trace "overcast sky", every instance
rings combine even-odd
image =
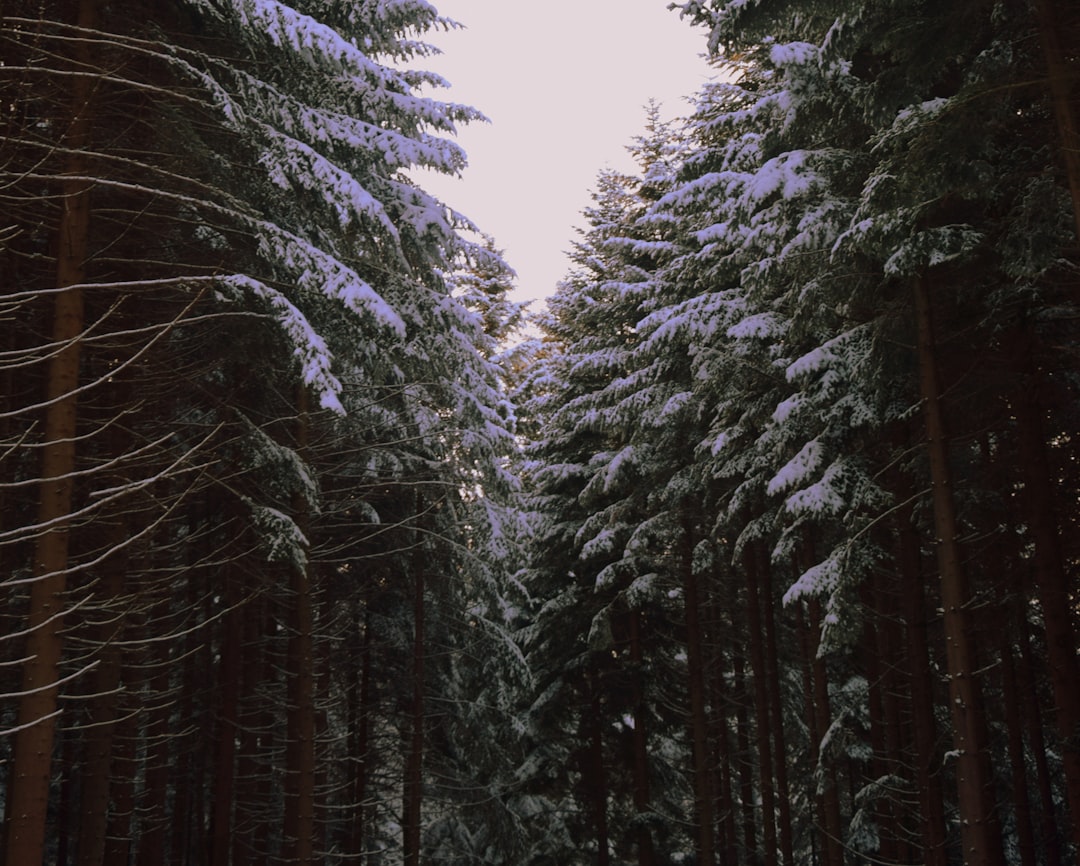
[[[546,297],[569,268],[563,252],[569,248],[599,170],[606,166],[627,169],[633,165],[623,148],[644,129],[644,105],[651,97],[661,101],[663,117],[683,116],[690,110],[685,98],[693,95],[711,74],[702,58],[707,35],[665,8],[670,0],[545,0],[541,3],[506,0],[433,0],[441,13],[464,24],[467,29],[435,34],[430,38],[445,54],[415,63],[443,75],[453,86],[438,97],[476,107],[491,119],[491,124],[473,124],[462,130],[459,140],[468,153],[470,163],[461,180],[425,175],[418,182],[494,236],[518,274],[518,298]]]

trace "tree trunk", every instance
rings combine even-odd
[[[589,691],[589,717],[583,720],[587,733],[586,759],[583,763],[584,782],[589,796],[597,851],[596,866],[610,866],[610,837],[607,807],[608,794],[607,785],[607,773],[604,758],[603,727],[603,711],[599,679],[592,673],[586,673],[586,686]]]
[[[1001,649],[1002,669],[1002,694],[1008,738],[1008,750],[1011,774],[1012,799],[1018,848],[1020,855],[1020,866],[1036,866],[1034,833],[1027,782],[1027,776],[1020,705],[1021,701],[1018,692],[1010,632],[1006,628],[1003,632]]]
[[[1003,866],[1001,833],[996,817],[986,721],[968,605],[970,600],[959,545],[954,503],[931,313],[929,277],[923,274],[915,283],[914,292],[917,331],[920,386],[926,425],[938,567],[940,578],[949,683],[950,712],[952,716],[963,858],[966,866]]]
[[[268,731],[271,725],[265,706],[266,698],[259,689],[267,673],[267,608],[265,596],[259,592],[246,604],[243,619],[243,643],[241,652],[238,714],[239,738],[236,768],[234,826],[231,836],[231,866],[248,866],[253,863],[262,863],[269,859],[264,837],[270,822],[260,798],[260,761],[268,751]]]
[[[780,850],[784,866],[793,866],[794,859],[791,817],[791,805],[787,774],[787,752],[783,721],[784,717],[780,686],[780,666],[776,636],[775,611],[772,589],[767,562],[762,562],[762,576],[758,583],[765,629],[765,657],[774,748],[778,806]]]
[[[1031,649],[1026,616],[1023,611],[1017,611],[1016,619],[1017,633],[1020,650],[1018,680],[1023,696],[1021,703],[1028,735],[1029,745],[1035,762],[1037,783],[1040,795],[1040,831],[1047,866],[1063,866],[1062,843],[1056,817],[1057,798],[1054,792],[1043,733],[1044,725],[1036,686],[1037,678]]]
[[[1055,497],[1046,452],[1047,444],[1044,432],[1029,338],[1023,349],[1023,363],[1028,379],[1016,395],[1014,410],[1017,418],[1024,483],[1025,507],[1034,548],[1035,582],[1046,635],[1047,656],[1065,779],[1066,801],[1071,818],[1072,839],[1075,850],[1080,851],[1080,687],[1080,665],[1077,658],[1076,635],[1073,624],[1074,608],[1070,600],[1069,581],[1065,571],[1058,528],[1054,512]]]
[[[314,861],[315,732],[314,679],[314,607],[312,581],[313,568],[309,561],[300,566],[290,566],[290,626],[287,647],[288,690],[284,840],[284,859],[299,866],[310,866]],[[308,397],[306,385],[297,388],[297,411],[296,451],[302,457],[308,445]],[[297,494],[294,503],[294,512],[297,525],[306,538],[308,531],[308,504],[302,494]]]
[[[366,805],[368,780],[371,772],[372,745],[370,734],[370,723],[374,707],[372,681],[372,631],[370,614],[365,607],[362,640],[359,650],[359,682],[350,681],[348,693],[349,707],[349,753],[352,766],[350,781],[352,812],[350,816],[347,853],[358,858],[361,864],[365,861],[364,852],[367,818]],[[355,622],[360,622],[360,617],[355,617]]]
[[[919,794],[922,849],[922,860],[925,866],[946,866],[946,830],[943,795],[940,776],[932,682],[933,672],[931,666],[926,624],[927,608],[922,580],[920,539],[911,522],[911,507],[898,517],[898,562],[903,582],[905,633],[908,650],[908,667],[916,768],[916,782]]]
[[[137,748],[139,733],[139,710],[135,707],[121,704],[121,716],[115,726],[113,753],[113,777],[111,787],[111,803],[106,834],[104,860],[105,866],[127,866],[131,861],[132,835],[132,820],[135,813],[135,773],[137,765]]]
[[[823,866],[843,866],[842,823],[835,767],[827,758],[823,760],[820,751],[820,742],[832,725],[825,661],[819,656],[821,622],[820,603],[816,598],[808,602],[807,611],[808,619],[805,626],[804,648],[806,660],[806,671],[811,683],[807,689],[808,717],[808,726],[811,732],[811,760],[816,770],[821,773],[820,814],[820,833],[824,855]]]
[[[749,730],[748,707],[750,699],[746,689],[745,672],[745,662],[740,651],[733,653],[733,682],[736,698],[737,748],[738,752],[739,780],[745,860],[754,863],[758,862],[756,827],[755,821],[753,779]]]
[[[1065,45],[1076,48],[1069,40],[1070,35],[1067,25],[1059,11],[1059,3],[1054,0],[1034,0],[1047,70],[1049,88],[1059,135],[1059,142],[1072,199],[1077,238],[1080,243],[1080,121],[1073,96],[1076,86],[1077,75],[1075,67],[1071,67],[1062,45],[1063,30]],[[1074,7],[1071,14],[1077,14]]]
[[[118,642],[123,635],[125,617],[120,611],[124,604],[121,598],[128,557],[121,553],[112,555],[104,566],[105,571],[97,597],[99,604],[99,614],[105,622],[98,628],[97,639],[101,647],[98,657],[98,665],[91,677],[94,697],[88,705],[88,727],[84,736],[84,757],[80,775],[81,797],[77,866],[101,866],[105,852],[110,805],[110,788],[114,774],[113,759],[114,740],[121,683],[122,657]],[[128,536],[128,522],[123,516],[114,516],[104,530],[110,546],[120,545]]]
[[[649,821],[651,810],[648,759],[647,710],[642,679],[644,670],[640,611],[635,610],[630,613],[630,653],[633,681],[633,800],[635,811],[638,866],[655,866],[655,852]]]
[[[236,776],[236,742],[239,720],[239,706],[241,657],[241,642],[243,635],[243,614],[247,609],[240,604],[243,598],[243,578],[239,568],[226,567],[224,601],[227,612],[223,620],[219,666],[218,691],[221,701],[217,729],[210,825],[209,866],[229,866],[231,849]]]
[[[710,614],[714,652],[712,661],[711,694],[711,724],[714,755],[714,783],[716,787],[714,799],[717,819],[717,847],[718,859],[722,866],[736,866],[738,859],[738,839],[733,791],[733,759],[729,731],[728,714],[732,705],[725,678],[725,658],[720,636],[731,629],[728,623],[724,622],[721,613],[721,604],[715,592],[710,592],[706,608]]]
[[[763,846],[763,861],[766,866],[777,866],[777,838],[775,818],[775,793],[773,775],[772,735],[770,722],[765,653],[762,636],[763,631],[758,588],[760,578],[758,572],[758,559],[753,544],[748,544],[744,552],[743,561],[746,577],[746,588],[751,670],[753,679],[756,735],[759,767],[759,783],[762,812]]]
[[[418,538],[416,551],[413,558],[414,578],[413,596],[414,636],[412,652],[412,683],[413,691],[410,722],[411,727],[406,758],[403,801],[403,866],[420,866],[422,836],[423,758],[425,742],[424,726],[425,722],[425,605],[424,544]],[[417,514],[419,518],[421,504],[417,501]]]
[[[86,156],[91,140],[94,81],[88,76],[76,76],[72,82],[71,119],[63,142],[68,151],[66,172],[75,178],[63,184],[58,232],[56,286],[62,290],[55,295],[51,339],[60,348],[49,358],[37,521],[44,528],[35,541],[30,571],[35,579],[31,585],[26,646],[8,794],[5,863],[9,866],[34,866],[44,862],[46,827],[56,722],[59,670],[61,658],[71,508],[76,454],[77,391],[79,379],[80,337],[84,324],[82,283],[86,276],[90,219],[90,185],[80,178],[87,173]],[[99,0],[79,0],[77,25],[85,30],[97,27]],[[79,40],[73,50],[75,63],[82,67],[93,67],[90,42]]]
[[[140,807],[143,817],[136,847],[136,866],[164,866],[168,840],[167,794],[170,776],[169,747],[172,700],[165,700],[169,695],[170,667],[168,642],[151,643],[152,661],[155,671],[149,682],[149,693],[153,696],[154,706],[150,709],[143,733],[145,748],[143,798]],[[155,606],[160,616],[164,618],[168,603],[167,599]]]
[[[683,561],[684,595],[690,707],[695,811],[697,862],[703,866],[715,866],[713,804],[709,755],[702,633],[700,619],[700,594],[698,590],[698,580],[693,567],[693,536],[688,528],[684,528],[685,547]]]

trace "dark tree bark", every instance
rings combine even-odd
[[[233,810],[235,797],[236,763],[235,757],[239,707],[241,659],[241,643],[243,635],[243,577],[235,567],[226,570],[224,600],[227,611],[223,620],[218,678],[220,702],[216,741],[213,788],[210,817],[210,843],[209,866],[229,866],[233,827]]]
[[[692,775],[694,783],[696,844],[698,862],[704,866],[714,866],[715,860],[712,781],[710,768],[704,673],[704,653],[700,612],[701,598],[692,560],[693,538],[689,528],[684,528],[683,580],[688,668],[688,686],[690,705],[690,728],[692,747]]]
[[[1018,679],[1023,697],[1021,704],[1031,752],[1035,762],[1037,783],[1040,797],[1040,816],[1039,827],[1047,866],[1063,866],[1062,841],[1056,815],[1056,802],[1044,738],[1044,725],[1038,693],[1036,687],[1037,677],[1026,617],[1021,610],[1016,615],[1017,637],[1020,649]]]
[[[1049,676],[1054,696],[1056,726],[1059,738],[1065,778],[1066,800],[1071,818],[1072,839],[1075,850],[1080,851],[1080,687],[1080,663],[1077,658],[1077,645],[1073,619],[1074,614],[1054,510],[1055,497],[1046,452],[1047,445],[1039,402],[1039,390],[1033,363],[1029,336],[1023,350],[1026,385],[1016,393],[1014,409],[1017,418],[1024,483],[1024,503],[1034,547],[1035,583],[1045,630]]]
[[[926,427],[932,491],[936,551],[940,578],[949,683],[949,703],[952,716],[963,858],[966,866],[1003,866],[1001,831],[996,816],[986,720],[969,608],[970,597],[962,559],[948,457],[948,440],[945,428],[931,309],[930,278],[925,274],[916,281],[914,289],[920,385]]]
[[[63,183],[57,244],[56,287],[52,323],[52,341],[59,347],[48,363],[37,524],[43,527],[34,544],[26,645],[6,810],[5,859],[7,866],[34,866],[43,862],[56,720],[59,671],[62,652],[66,581],[76,453],[77,396],[81,344],[79,338],[84,326],[84,299],[80,285],[86,277],[91,215],[86,153],[91,143],[94,83],[92,76],[76,75],[71,84],[71,111],[63,142],[68,153],[65,172],[73,178]],[[93,31],[98,23],[99,0],[79,0],[75,21],[80,28]],[[74,47],[73,66],[79,70],[94,70],[91,42],[81,39]]]
[[[119,645],[124,632],[125,616],[120,611],[125,576],[128,566],[127,555],[115,554],[107,560],[97,596],[102,623],[98,628],[97,640],[101,647],[98,656],[98,665],[91,678],[94,697],[88,705],[88,726],[84,739],[84,757],[80,775],[81,801],[77,866],[100,866],[105,854],[107,829],[110,811],[110,794],[114,776],[121,775],[114,766],[113,755],[123,660]],[[128,536],[128,521],[122,516],[113,516],[104,531],[109,546],[120,546]]]
[[[608,799],[607,766],[604,759],[603,714],[600,684],[595,674],[589,673],[586,678],[586,686],[589,691],[589,715],[583,722],[586,745],[583,766],[584,783],[589,803],[597,852],[596,866],[610,866],[610,835],[607,803]]]
[[[835,766],[829,761],[823,761],[820,752],[820,743],[832,724],[825,660],[819,657],[821,621],[820,603],[815,597],[808,602],[807,615],[804,626],[805,679],[809,681],[806,691],[807,721],[811,734],[811,763],[822,772],[821,793],[817,796],[819,815],[819,831],[824,866],[843,866],[842,823]]]
[[[946,866],[946,827],[937,740],[929,646],[927,635],[927,605],[923,588],[920,541],[919,536],[911,522],[911,511],[909,507],[899,517],[897,523],[898,560],[903,584],[904,612],[912,722],[915,753],[916,784],[919,792],[922,858],[926,866]]]
[[[1075,51],[1075,40],[1077,11],[1074,4],[1060,0],[1034,0],[1042,46],[1045,58],[1049,89],[1059,136],[1059,143],[1072,199],[1078,243],[1080,240],[1080,116],[1076,107],[1077,77],[1075,58],[1070,61],[1065,48]],[[1073,17],[1072,21],[1065,20],[1070,12]]]
[[[772,585],[766,563],[762,563],[762,576],[758,583],[761,596],[761,605],[765,628],[764,645],[769,697],[771,725],[773,736],[778,807],[778,831],[780,851],[784,866],[793,866],[794,859],[791,814],[791,804],[787,774],[787,750],[784,729],[784,717],[780,686],[781,679]]]
[[[710,614],[710,631],[712,635],[713,655],[711,665],[711,737],[714,753],[715,804],[717,823],[717,854],[721,866],[736,866],[738,859],[738,838],[733,790],[733,758],[729,728],[729,715],[733,705],[725,677],[726,660],[723,635],[732,631],[730,624],[722,618],[720,601],[717,592],[709,592],[707,608]]]
[[[648,822],[651,809],[648,757],[647,712],[643,683],[644,663],[641,630],[641,612],[634,610],[629,615],[629,639],[633,681],[633,801],[637,824],[636,833],[638,866],[655,866],[656,859],[651,830]]]
[[[750,741],[748,709],[751,700],[746,687],[745,670],[745,662],[741,653],[737,650],[733,655],[733,682],[736,704],[736,712],[739,788],[742,814],[743,842],[746,862],[758,863],[757,840],[757,830],[755,820],[753,777]]]
[[[372,630],[370,614],[365,606],[362,622],[362,633],[358,654],[359,672],[350,677],[348,700],[350,759],[352,763],[352,771],[350,775],[350,800],[353,805],[349,820],[348,853],[361,858],[360,863],[366,862],[364,856],[367,820],[366,806],[368,782],[372,767],[371,719],[374,711],[374,694],[372,674]],[[356,621],[361,623],[361,617],[355,616]]]
[[[766,866],[777,866],[777,835],[775,817],[775,792],[773,774],[772,736],[770,718],[762,618],[758,586],[761,579],[758,569],[759,559],[751,543],[744,551],[743,562],[746,578],[747,611],[751,668],[753,680],[756,740],[758,755],[763,841],[763,861]]]
[[[411,673],[412,697],[409,721],[410,729],[406,756],[403,801],[403,866],[419,866],[421,853],[423,782],[423,757],[425,745],[425,601],[424,544],[418,540],[416,552],[413,558],[413,614],[414,630]],[[418,506],[417,515],[422,510]]]
[[[313,566],[308,562],[290,567],[289,632],[287,651],[288,692],[284,842],[284,859],[302,866],[309,866],[314,862],[315,818],[315,696]],[[297,390],[297,410],[296,451],[303,457],[308,445],[309,428],[307,387],[302,385]],[[302,494],[297,494],[293,503],[296,523],[305,536],[309,534],[308,505]]]

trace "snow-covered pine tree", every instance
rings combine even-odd
[[[685,12],[713,26],[713,43],[744,52],[766,46],[783,71],[777,102],[784,114],[780,152],[786,159],[820,140],[847,148],[852,167],[845,184],[830,183],[852,209],[842,235],[819,246],[826,265],[816,284],[804,282],[789,321],[795,326],[817,321],[819,344],[788,368],[794,384],[818,388],[856,364],[866,407],[886,414],[868,420],[897,445],[861,451],[868,469],[899,496],[909,485],[896,481],[895,468],[925,479],[903,451],[920,437],[908,408],[922,400],[938,446],[932,455],[937,496],[917,511],[920,522],[933,509],[938,524],[921,528],[944,556],[960,532],[973,535],[996,525],[989,504],[1008,510],[1008,481],[989,487],[994,451],[1017,434],[1000,402],[1022,370],[1010,346],[1019,333],[1024,346],[1057,317],[1052,313],[1067,206],[1062,187],[1052,176],[1053,157],[1036,135],[1047,115],[1042,95],[1017,86],[1039,62],[1020,35],[1032,32],[1033,21],[1022,12],[973,2],[942,9],[906,6],[871,10],[862,4],[736,3],[682,3]],[[986,793],[990,790],[989,743],[973,671],[987,668],[972,653],[995,654],[981,622],[975,622],[964,586],[963,568],[979,579],[975,598],[1021,598],[1003,595],[993,569],[969,554],[962,570],[954,548],[941,562],[952,689],[973,689],[948,703],[970,708],[952,719],[959,751],[960,805],[965,854],[973,862],[995,862],[1001,851]],[[828,489],[842,495],[827,461],[787,501],[805,505]],[[1048,550],[1037,592],[1054,594],[1061,583],[1051,562],[1060,544],[1051,529],[1034,548]],[[1050,644],[1075,646],[1075,630],[1043,604]],[[795,592],[845,574],[835,561],[805,573]],[[882,551],[898,546],[874,519],[865,525]],[[921,322],[921,356],[892,350],[915,343],[916,321]],[[1046,436],[1024,453],[1050,455],[1056,450]],[[1038,351],[1047,371],[1057,365],[1045,343]],[[836,310],[839,329],[814,314]],[[854,355],[852,337],[862,331],[864,347]],[[1032,525],[1053,525],[1045,508]],[[976,370],[960,360],[966,356],[984,359]],[[828,404],[817,405],[816,417],[828,419]],[[1060,718],[1073,717],[1068,696]],[[922,371],[922,391],[916,391],[916,366]],[[833,440],[850,454],[854,443]]]
[[[145,865],[198,850],[238,863],[284,850],[303,863],[332,846],[328,809],[363,809],[367,803],[334,803],[320,754],[352,685],[333,692],[328,649],[351,628],[328,602],[340,598],[342,538],[320,511],[348,475],[330,478],[345,451],[366,455],[372,485],[351,499],[369,528],[376,503],[421,480],[435,492],[424,508],[442,507],[432,530],[447,556],[462,539],[460,491],[481,489],[492,496],[506,483],[503,454],[510,445],[494,368],[479,356],[480,326],[440,278],[465,243],[455,234],[449,211],[407,178],[413,164],[456,172],[464,156],[445,136],[477,113],[417,93],[433,77],[389,64],[424,56],[423,31],[447,24],[428,3],[196,3],[87,3],[79,20],[26,3],[5,6],[3,86],[12,135],[5,138],[5,193],[13,226],[3,252],[6,293],[6,377],[25,367],[24,386],[5,391],[5,479],[21,490],[56,472],[78,478],[77,497],[46,520],[61,535],[74,526],[69,552],[38,581],[19,565],[5,588],[13,612],[30,584],[56,595],[55,577],[71,576],[67,619],[40,598],[31,605],[29,632],[61,648],[36,657],[52,665],[20,701],[29,735],[51,738],[53,710],[32,701],[55,694],[55,682],[92,664],[116,671],[100,622],[125,624],[121,669],[129,690],[95,727],[113,730],[112,718],[141,719],[133,692],[140,690],[146,724],[125,729],[103,761],[105,786],[84,788],[81,851],[92,861],[101,829]],[[68,806],[59,809],[48,855],[45,848],[51,746],[16,746],[7,813],[21,823],[7,837],[11,862],[41,862],[75,847]],[[34,418],[44,408],[44,371],[56,345],[64,358],[82,345],[82,371],[47,398],[67,415],[78,393],[81,439],[61,432],[45,437],[74,444],[74,472],[33,468]],[[30,496],[4,499],[4,555],[27,563],[35,527]],[[52,297],[75,298],[85,295],[86,325],[67,312],[55,345],[38,337],[37,320]],[[283,748],[298,779],[281,838],[281,793],[269,770]],[[102,545],[98,517],[115,513],[128,521],[128,543]],[[71,235],[53,204],[67,197],[85,240],[67,248],[49,235]],[[383,579],[413,580],[393,544],[380,553]],[[214,654],[230,701],[236,684],[239,701],[215,706],[206,677]],[[165,807],[206,801],[211,777],[218,795],[210,828],[197,810]],[[124,808],[138,771],[155,780],[136,811]],[[104,591],[123,556],[132,564],[123,594]],[[468,522],[484,537],[495,509],[471,505]],[[56,251],[65,248],[80,276],[56,280]],[[62,745],[69,757],[91,747],[74,724]],[[303,574],[310,600],[300,612],[288,575]],[[248,720],[235,755],[226,747],[234,717]],[[415,514],[398,514],[395,538],[417,531]],[[61,626],[85,651],[69,654],[54,639]],[[288,732],[274,706],[302,713]],[[81,188],[70,176],[93,182],[89,211]],[[288,683],[300,686],[303,701],[285,701]],[[367,581],[350,582],[363,610]],[[8,660],[22,657],[12,637],[4,642]],[[244,611],[244,643],[236,647],[238,611]],[[305,642],[286,653],[285,629]],[[16,777],[37,780],[31,793],[15,786]],[[204,737],[222,746],[208,761]]]

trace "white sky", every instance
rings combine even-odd
[[[452,88],[431,94],[437,98],[475,106],[493,122],[465,126],[458,139],[470,158],[461,180],[425,173],[416,180],[492,236],[518,274],[518,300],[549,296],[569,267],[563,252],[570,247],[599,170],[606,166],[629,170],[633,164],[623,148],[644,129],[644,105],[651,97],[661,101],[663,117],[683,116],[690,110],[685,98],[694,95],[711,74],[703,58],[707,34],[665,8],[670,0],[545,0],[541,4],[524,0],[433,0],[440,13],[464,24],[467,29],[428,35],[444,54],[413,63],[447,77]]]

